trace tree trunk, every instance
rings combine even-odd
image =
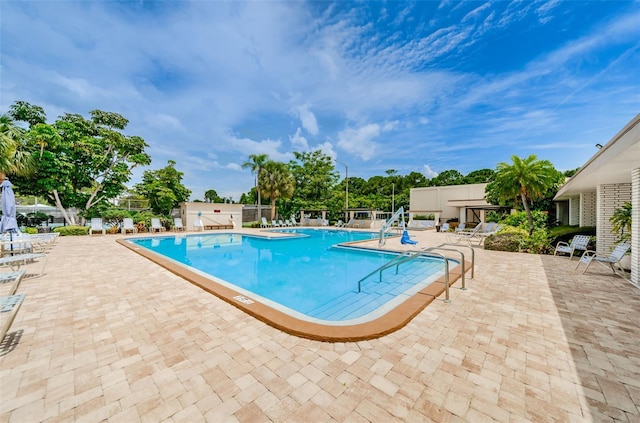
[[[272,199],[271,204],[271,218],[272,220],[275,219],[276,215],[276,199]]]
[[[77,223],[76,219],[76,215],[74,213],[67,210],[62,206],[57,190],[53,190],[53,193],[55,200],[56,207],[60,210],[64,218],[66,223],[71,226],[75,226]]]
[[[529,207],[526,197],[523,192],[522,194],[521,192],[521,198],[525,212],[527,213],[527,215],[529,226],[529,236],[531,236],[533,232],[534,228],[533,218],[532,213]]]

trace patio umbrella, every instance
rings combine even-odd
[[[13,239],[13,233],[18,231],[18,227],[16,217],[15,197],[13,192],[12,185],[8,179],[5,179],[0,186],[2,189],[1,204],[2,216],[0,220],[0,233],[4,233],[9,232],[10,234],[11,242]],[[13,244],[11,244],[11,249],[13,249]]]

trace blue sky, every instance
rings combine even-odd
[[[236,199],[254,185],[254,176],[240,165],[252,154],[267,154],[274,160],[289,162],[294,152],[320,150],[349,166],[349,176],[368,178],[394,168],[400,175],[415,171],[430,177],[451,168],[465,173],[531,154],[550,161],[561,171],[581,166],[596,152],[595,144],[607,142],[640,111],[640,3],[631,1],[527,1],[313,2],[293,1],[229,2],[1,1],[0,111],[4,113],[15,100],[22,100],[44,107],[50,121],[65,112],[87,115],[94,108],[120,113],[131,121],[125,132],[145,138],[154,163],[144,169],[137,169],[132,185],[145,169],[159,169],[173,159],[196,199],[208,188]],[[335,165],[344,178],[344,165]]]

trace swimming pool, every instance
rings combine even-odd
[[[358,281],[395,257],[397,253],[343,247],[359,241],[377,239],[378,233],[323,229],[301,229],[269,230],[274,236],[270,237],[231,233],[166,236],[130,239],[128,241],[190,268],[200,274],[239,292],[247,301],[260,301],[303,320],[331,325],[349,325],[368,321],[381,316],[437,279],[444,273],[444,264],[441,260],[425,257],[401,268],[397,275],[394,268],[362,280],[362,290],[358,292]]]

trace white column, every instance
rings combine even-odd
[[[632,205],[632,216],[631,239],[631,282],[640,288],[640,168],[637,168],[632,171],[632,197],[631,201]]]

